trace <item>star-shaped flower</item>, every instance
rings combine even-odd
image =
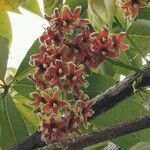
[[[42,104],[46,104],[48,102],[41,96],[42,95],[37,92],[32,92],[30,95],[31,97],[35,99],[35,101],[31,104],[33,105],[37,107],[38,107]]]
[[[139,12],[139,8],[142,8],[150,6],[145,2],[140,0],[129,0],[121,3],[121,8],[124,9],[124,13],[125,17],[129,17],[131,19],[135,19]]]
[[[77,111],[79,109],[82,119],[82,120],[84,127],[87,127],[87,118],[91,117],[94,113],[94,112],[91,108],[96,102],[96,100],[94,99],[92,100],[87,101],[79,100],[77,102]]]
[[[75,92],[75,94],[79,96],[78,93],[79,95],[79,87],[84,86],[88,84],[86,80],[85,79],[84,70],[84,66],[82,65],[77,66],[77,64],[76,66],[73,62],[69,62],[66,64],[68,64],[65,70],[65,74],[67,74],[62,78],[64,78],[64,82],[63,86],[65,91],[72,92],[70,91]]]
[[[110,36],[110,39],[112,43],[111,47],[109,49],[108,53],[108,57],[118,57],[120,55],[120,51],[123,50],[127,50],[129,48],[128,44],[124,44],[123,42],[125,38],[126,34],[125,32],[122,32],[117,36],[113,34]]]
[[[42,45],[39,47],[40,51],[39,53],[31,56],[30,59],[31,60],[30,63],[32,65],[34,65],[34,61],[36,60],[41,61],[43,60],[44,56],[47,52],[47,47],[44,45]]]
[[[81,19],[80,17],[81,11],[81,7],[76,7],[73,13],[72,14],[69,8],[70,7],[64,6],[62,10],[62,16],[64,23],[64,27],[67,33],[68,32],[69,32],[75,27],[83,26],[89,24],[89,21],[85,19]]]
[[[39,129],[42,133],[42,139],[47,142],[47,144],[52,142],[53,141],[59,140],[59,141],[63,139],[67,138],[65,133],[60,129],[64,128],[67,125],[68,121],[67,123],[67,119],[63,118],[59,120],[57,120],[56,115],[57,114],[51,114],[50,119],[50,121],[48,122],[45,120],[42,121],[39,127]]]
[[[41,108],[43,112],[47,112],[52,113],[52,112],[56,114],[59,113],[57,112],[61,110],[61,109],[69,107],[69,103],[67,101],[63,100],[60,99],[59,94],[58,92],[54,92],[53,96],[51,96],[47,93],[45,92],[43,92],[41,93],[43,98],[45,99],[47,103],[42,106]]]
[[[74,132],[78,135],[82,135],[82,133],[79,128],[79,125],[81,121],[79,116],[77,116],[77,115],[74,111],[70,110],[69,109],[69,114],[67,118],[68,118],[68,122],[66,130],[68,134]]]

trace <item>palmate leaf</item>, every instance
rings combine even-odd
[[[22,118],[17,110],[15,105],[13,101],[11,96],[8,94],[6,94],[5,97],[0,96],[0,129],[0,147],[2,150],[11,149],[9,148],[15,144],[19,143],[28,137],[28,132],[24,123],[23,118]]]
[[[91,23],[95,30],[99,31],[100,29],[103,25],[108,25],[111,29],[113,21],[113,20],[115,16],[117,11],[116,0],[98,0],[92,1],[94,0],[88,0],[88,14],[90,23]]]

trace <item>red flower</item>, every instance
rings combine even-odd
[[[110,37],[110,39],[112,42],[112,47],[109,48],[108,55],[110,57],[118,57],[120,55],[120,51],[123,50],[127,50],[129,48],[128,44],[121,43],[124,41],[125,37],[126,34],[123,32],[121,32],[118,36],[117,38],[116,35],[112,34]]]
[[[60,98],[58,92],[54,92],[53,96],[51,96],[47,93],[46,92],[42,92],[42,97],[46,100],[47,104],[45,104],[40,108],[44,111],[42,112],[52,112],[57,114],[58,112],[59,111],[64,108],[65,108],[69,107],[69,103],[68,102],[64,100],[60,100]]]
[[[39,78],[35,78],[34,75],[28,75],[28,79],[29,79],[33,82],[35,83],[37,89],[41,89],[44,90],[48,88],[47,86],[48,86],[43,80]]]
[[[34,61],[36,60],[41,61],[43,60],[44,56],[47,52],[47,47],[45,45],[41,45],[39,49],[40,49],[40,52],[37,54],[31,56],[30,59],[31,59],[30,64],[33,65],[34,65]]]
[[[94,112],[91,108],[96,102],[96,100],[94,99],[92,100],[85,101],[81,100],[78,100],[77,103],[77,110],[79,108],[82,119],[82,120],[84,127],[87,127],[87,118],[91,117],[94,113]]]
[[[67,54],[67,47],[66,46],[58,47],[54,46],[48,49],[49,54],[48,57],[48,59],[51,61],[49,62],[53,62],[54,63],[56,59],[59,60],[66,60]]]
[[[68,134],[74,132],[78,135],[82,135],[82,133],[79,128],[79,125],[81,121],[80,122],[80,117],[78,116],[77,115],[74,111],[70,110],[69,111],[69,116],[66,118],[68,118],[68,122],[66,130]]]
[[[101,43],[106,43],[107,40],[108,42],[109,34],[109,30],[107,26],[103,26],[101,32],[101,34],[97,33],[93,32],[95,33],[91,33],[91,36],[95,39],[101,40],[103,42]]]
[[[84,26],[90,23],[89,22],[88,20],[79,18],[80,16],[81,11],[81,7],[76,7],[73,13],[71,13],[69,7],[65,6],[64,6],[62,10],[62,16],[64,23],[64,27],[66,31],[66,32],[70,32],[73,28],[74,30],[74,27]]]
[[[138,14],[139,11],[139,7],[140,8],[148,7],[148,4],[147,3],[140,0],[131,0],[124,2],[121,4],[121,8],[124,9],[124,13],[125,17],[128,17],[132,19],[135,19]]]
[[[78,93],[79,95],[79,87],[84,86],[88,84],[86,80],[85,81],[84,66],[82,65],[78,66],[76,65],[72,62],[68,62],[68,64],[65,70],[65,76],[63,77],[64,81],[63,87],[65,91],[69,92],[73,91],[71,92],[75,92],[75,94],[79,96]]]
[[[107,27],[105,25],[102,29],[102,33],[100,35],[96,34],[93,34],[94,39],[93,41],[92,50],[95,55],[96,55],[97,59],[99,62],[100,64],[105,58],[106,57],[111,57],[109,58],[118,57],[120,54],[120,52],[123,48],[124,50],[128,49],[128,45],[123,43],[122,43],[125,38],[125,33],[123,32],[122,31],[117,38],[116,35],[112,34],[110,34]]]
[[[45,73],[45,74],[44,76],[45,80],[49,81],[50,85],[49,86],[51,87],[56,86],[61,87],[61,83],[60,82],[61,78],[64,74],[64,70],[66,63],[64,61],[56,59],[54,63],[51,63],[50,67],[49,67]]]
[[[90,47],[91,41],[91,35],[90,37],[91,31],[90,33],[89,29],[87,25],[81,32],[81,33],[76,36],[75,40],[75,44],[79,46],[81,48],[85,49]]]
[[[87,68],[96,68],[97,66],[96,62],[94,60],[93,55],[91,51],[91,45],[93,38],[92,36],[91,38],[91,32],[90,32],[88,27],[85,27],[80,34],[77,35],[74,42],[75,43],[74,48],[73,46],[74,52],[75,60],[77,64],[82,64]]]
[[[29,95],[31,95],[31,97],[35,99],[35,100],[36,101],[31,104],[35,106],[38,107],[42,104],[44,104],[48,102],[37,92],[33,92]]]
[[[56,116],[55,114],[51,114],[50,121],[48,122],[45,120],[42,121],[39,127],[39,129],[42,133],[42,139],[48,144],[52,142],[53,141],[59,140],[59,141],[66,138],[66,134],[64,132],[63,133],[61,129],[67,125],[67,120],[63,118],[59,121],[57,121]]]
[[[107,27],[105,25],[102,29],[101,33],[100,34],[98,33],[94,33],[90,35],[94,38],[93,39],[92,46],[91,47],[92,51],[95,56],[95,61],[98,63],[96,64],[100,64],[105,58],[106,57],[108,57],[109,56],[108,51],[109,47],[111,47],[112,43],[109,39],[109,31]]]

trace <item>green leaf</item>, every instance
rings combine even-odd
[[[113,63],[111,64],[114,64],[115,72],[116,73],[120,75],[125,75],[125,76],[130,74],[130,73],[133,71],[123,66],[116,65]],[[121,53],[121,54],[118,59],[119,61],[127,65],[132,66],[131,62],[130,61],[130,60],[125,52]]]
[[[87,78],[87,79],[89,83],[88,89],[87,87],[84,91],[91,97],[91,98],[96,96],[102,92],[116,83],[117,82],[108,76],[106,76],[96,73],[90,73],[92,74],[88,77]]]
[[[102,142],[104,143],[100,143],[87,147],[83,149],[85,150],[105,150],[103,149],[107,146],[108,142]]]
[[[2,36],[0,36],[0,80],[3,80],[4,78],[7,67],[8,53],[9,53],[8,44],[9,43],[8,39]]]
[[[129,150],[150,150],[150,142],[140,142],[130,148]]]
[[[128,65],[116,59],[117,60],[112,59],[108,59],[107,57],[107,60],[113,64],[123,68],[125,68],[129,70],[135,71],[139,73],[144,74],[147,76],[150,76],[150,72],[141,70],[142,69],[137,68],[133,66]]]
[[[26,0],[23,4],[22,2],[22,6],[26,9],[40,16],[42,16],[42,15],[39,5],[38,0]]]
[[[14,79],[14,82],[18,82],[23,79],[27,77],[28,74],[34,71],[33,66],[32,68],[29,64],[30,56],[39,52],[39,46],[40,44],[38,40],[36,40],[29,50],[24,58],[21,63],[19,67],[16,75]]]
[[[8,85],[12,82],[17,70],[14,68],[10,68],[12,67],[8,68],[7,69],[5,76],[5,83]]]
[[[15,144],[19,143],[28,137],[28,133],[26,127],[22,118],[17,110],[15,105],[13,101],[11,96],[8,94],[6,94],[5,97],[1,97],[0,100],[0,125],[1,129],[0,142],[0,147],[3,149],[1,150],[11,149],[9,148]]]
[[[150,9],[146,8],[141,8],[139,12],[138,18],[141,19],[150,20],[149,13],[150,15]]]
[[[77,6],[82,6],[82,10],[81,15],[82,16],[86,17],[87,13],[88,1],[89,0],[66,0],[65,4],[69,6],[73,12],[74,10]]]
[[[102,129],[106,127],[115,125],[115,124],[120,122],[125,121],[131,120],[141,115],[144,115],[149,113],[143,106],[143,101],[141,101],[140,97],[135,95],[131,97],[126,99],[121,103],[114,107],[110,110],[102,114],[93,120],[92,123],[93,124],[99,129]],[[121,147],[121,149],[127,149],[137,143],[141,141],[149,141],[150,139],[150,133],[149,135],[150,129],[146,129],[141,131],[140,131],[130,134],[120,137],[116,138],[112,140],[111,141]],[[143,98],[147,99],[147,95]]]
[[[140,20],[138,20],[134,22],[133,23],[128,30],[128,34],[133,34],[146,36],[150,36],[150,29],[149,31],[150,27],[150,20],[138,19]]]
[[[124,15],[124,11],[119,7],[117,7],[117,10],[116,17],[119,22],[123,28],[126,28],[127,24],[127,22],[125,18],[123,17]]]
[[[40,44],[38,40],[37,39],[27,53],[25,57],[21,63],[21,65],[20,65],[16,75],[14,78],[13,85],[13,89],[14,89],[19,93],[25,97],[30,99],[29,94],[34,91],[35,91],[35,87],[32,82],[28,79],[27,80],[27,75],[34,72],[34,68],[33,67],[29,65],[30,56],[39,52],[39,46]]]
[[[106,60],[102,63],[102,66],[100,68],[101,72],[105,75],[112,76],[110,77],[114,76],[115,72],[113,64],[109,62]]]
[[[51,15],[52,14],[54,9],[57,7],[61,9],[63,4],[63,0],[43,0],[44,2],[44,7],[45,13],[48,13],[46,14]]]
[[[150,51],[150,33],[149,36],[137,35],[133,35],[131,34],[129,35],[133,42],[137,44],[135,45],[140,48],[142,50],[142,54],[145,56],[147,56],[147,55]],[[133,50],[131,51],[135,51],[137,50]]]
[[[31,135],[35,132],[37,131],[39,123],[39,119],[37,115],[33,113],[33,109],[31,105],[31,100],[27,99],[21,95],[19,94],[18,94],[13,97],[13,98],[17,108],[19,112],[22,116],[24,120],[28,130],[29,134]]]
[[[26,98],[31,99],[31,96],[30,98],[29,94],[37,89],[36,88],[35,85],[28,79],[26,78],[20,81],[15,83],[12,88],[16,90],[18,93],[22,95]]]
[[[19,5],[22,1],[23,0],[1,0],[0,3],[0,12],[14,11],[16,11]]]
[[[10,41],[10,45],[11,43],[12,36],[11,25],[10,20],[8,14],[5,12],[0,12],[0,35],[1,35],[9,39]]]
[[[113,20],[115,16],[117,11],[116,0],[98,0],[92,1],[94,0],[88,0],[88,12],[89,20],[94,28],[94,29],[99,31],[100,29],[103,25],[108,25],[111,29],[113,21]]]

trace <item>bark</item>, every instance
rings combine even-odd
[[[84,135],[78,139],[75,140],[74,143],[73,143],[69,145],[67,150],[79,150],[88,146],[102,142],[108,140],[112,140],[110,139],[114,138],[128,134],[134,132],[150,127],[150,116],[145,116],[143,117],[139,117],[132,121],[119,124],[115,125],[115,126],[103,129],[104,130],[97,131]]]

